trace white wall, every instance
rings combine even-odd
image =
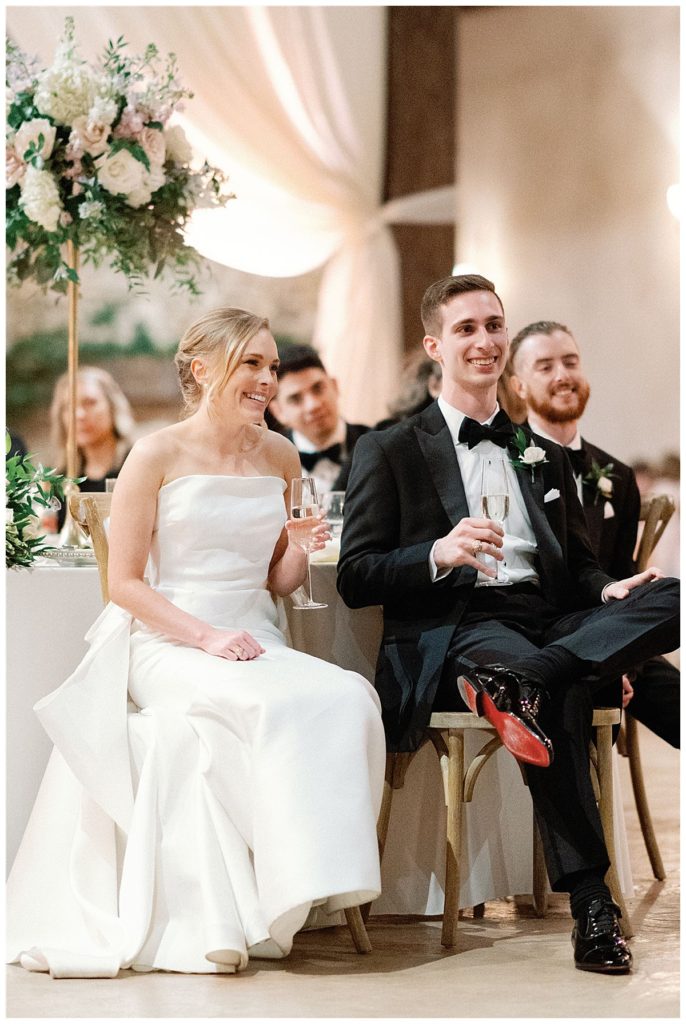
[[[469,262],[494,281],[504,301],[511,335],[533,320],[552,319],[566,323],[579,341],[593,393],[584,420],[584,434],[621,458],[653,457],[678,446],[679,359],[678,224],[666,206],[665,189],[678,180],[679,12],[677,7],[511,7],[462,12],[458,32],[458,165],[457,260]]]

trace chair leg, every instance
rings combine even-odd
[[[464,738],[464,732],[459,729],[449,729],[448,736],[449,767],[448,772],[447,830],[445,897],[441,943],[449,948],[456,944],[459,914],[460,876],[459,866],[463,823]]]
[[[659,880],[665,880],[666,874],[658,844],[654,832],[644,782],[640,754],[637,721],[629,714],[625,714],[624,718],[626,725],[626,736],[625,741],[630,770],[633,791],[639,820],[645,844],[654,877]]]
[[[377,822],[377,838],[379,850],[379,860],[381,865],[388,832],[393,794],[393,781],[397,759],[399,755],[392,753],[387,753],[386,757],[382,801]],[[363,904],[360,909],[363,922],[367,922],[370,913],[372,902]]]
[[[368,936],[362,916],[360,908],[356,906],[344,909],[346,921],[352,937],[357,952],[361,954],[367,953],[372,951],[372,946]]]
[[[597,773],[600,796],[599,811],[610,862],[610,866],[606,875],[606,880],[614,901],[619,906],[622,916],[622,927],[625,937],[630,938],[633,934],[632,923],[621,890],[615,865],[616,859],[614,836],[613,805],[612,748],[612,726],[598,726],[596,737],[597,763]]]
[[[543,845],[538,826],[534,817],[533,830],[533,866],[532,889],[533,908],[537,917],[541,918],[545,917],[547,910],[547,886],[548,878],[543,849]]]

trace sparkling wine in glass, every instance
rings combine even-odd
[[[495,521],[502,525],[508,514],[509,508],[509,494],[505,460],[497,458],[484,458],[482,464],[481,510],[484,517]],[[491,583],[504,583],[499,574],[498,560],[494,559],[494,564],[496,575]]]
[[[293,608],[300,610],[328,607],[326,603],[315,602],[312,597],[312,589],[310,555],[312,539],[312,529],[318,520],[319,504],[314,480],[310,478],[294,478],[291,483],[291,517],[295,520],[303,522],[303,527],[293,531],[295,541],[307,554],[308,591],[306,600],[294,603]]]

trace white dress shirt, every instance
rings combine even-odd
[[[506,450],[489,441],[483,440],[470,450],[466,443],[458,441],[459,431],[465,414],[449,404],[441,395],[438,399],[439,407],[446,421],[456,449],[457,460],[465,491],[470,517],[484,518],[481,509],[481,484],[482,458],[501,458],[505,464],[510,501],[508,514],[503,526],[505,533],[501,550],[505,559],[497,563],[493,556],[482,554],[478,558],[490,567],[498,566],[498,582],[479,571],[475,586],[512,584],[526,582],[539,583],[539,577],[535,565],[537,544],[517,478],[517,473],[511,464]],[[444,577],[451,569],[438,570],[434,558],[435,544],[430,553],[430,567],[434,581]],[[485,423],[490,424],[499,410],[497,403],[494,413]]]

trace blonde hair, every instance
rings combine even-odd
[[[191,415],[198,407],[205,393],[209,403],[215,394],[220,394],[239,365],[248,343],[261,329],[269,329],[269,320],[241,309],[230,307],[222,307],[209,312],[191,325],[180,340],[174,360],[176,365],[183,400],[185,417]],[[191,370],[191,363],[196,357],[207,362],[209,381],[207,390],[196,380]]]
[[[117,440],[116,455],[117,466],[122,464],[134,441],[135,422],[129,401],[119,385],[107,371],[99,367],[86,365],[79,368],[77,375],[77,384],[86,380],[92,380],[99,386],[110,406],[113,432]],[[67,430],[64,414],[68,403],[68,374],[64,373],[55,383],[50,411],[50,426],[51,438],[55,453],[55,464],[59,469],[64,469],[66,462]],[[83,458],[83,453],[79,449],[79,453]]]

